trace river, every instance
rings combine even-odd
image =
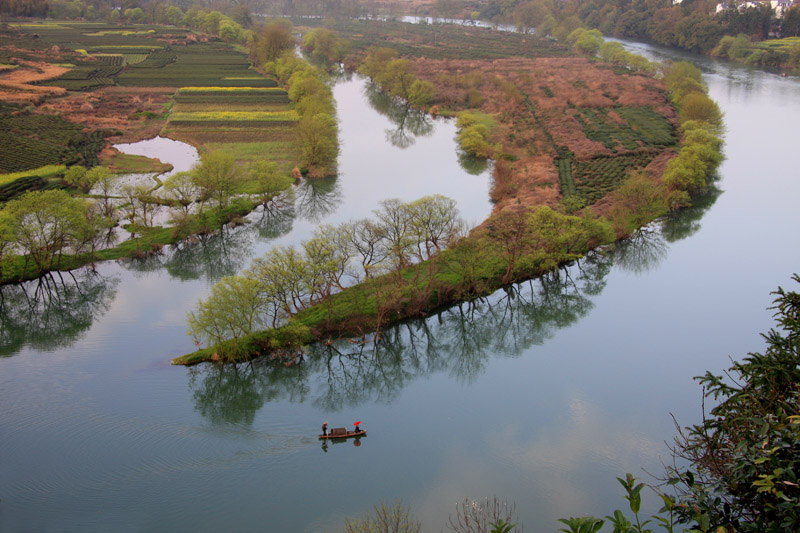
[[[591,256],[567,270],[387,331],[378,345],[314,346],[299,367],[170,367],[168,359],[194,349],[185,332],[185,315],[219,277],[238,271],[274,243],[300,242],[317,224],[367,216],[382,198],[441,193],[456,196],[465,218],[480,221],[488,212],[488,177],[461,171],[455,152],[453,124],[412,116],[399,127],[400,110],[373,102],[359,79],[343,80],[335,89],[344,143],[339,177],[298,187],[293,202],[253,216],[253,224],[146,260],[98,265],[98,274],[65,274],[49,289],[5,287],[0,354],[0,530],[5,531],[252,531],[335,531],[377,503],[402,498],[430,531],[442,530],[458,501],[496,496],[516,503],[519,518],[529,531],[555,531],[557,517],[609,514],[626,503],[614,476],[660,472],[674,428],[670,413],[684,426],[700,420],[701,391],[692,378],[708,369],[719,372],[735,357],[764,348],[760,334],[772,325],[769,293],[800,269],[798,175],[793,150],[793,117],[800,116],[799,80],[692,56],[705,73],[711,95],[725,111],[726,153],[716,191],[679,216],[656,224],[609,256]],[[335,427],[361,420],[369,435],[360,442],[322,445],[315,436],[325,420]],[[630,43],[647,54],[677,58],[677,53]]]

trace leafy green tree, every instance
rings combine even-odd
[[[517,4],[513,14],[514,23],[518,31],[525,33],[529,33],[533,29],[539,26],[548,12],[547,8],[540,2],[539,3],[531,0]]]
[[[494,152],[493,147],[488,143],[489,129],[486,125],[478,123],[461,129],[457,135],[458,142],[461,149],[468,154],[484,158],[490,157]]]
[[[800,5],[795,4],[784,13],[781,26],[782,34],[786,37],[800,36]]]
[[[335,111],[332,94],[329,86],[321,80],[319,76],[315,70],[311,68],[304,69],[295,71],[291,76],[288,83],[289,87],[288,94],[291,101],[295,103],[295,107],[302,116],[312,116],[318,113],[323,113],[332,115]]]
[[[100,202],[103,208],[103,215],[110,220],[116,220],[116,210],[112,198],[118,179],[118,175],[111,172],[106,169],[106,172],[99,172],[95,178],[95,182],[93,186],[98,194],[101,198]],[[105,168],[103,167],[95,167],[98,168]]]
[[[198,198],[201,189],[196,185],[194,176],[189,172],[177,172],[166,179],[163,184],[167,199],[171,201],[173,205],[177,207],[179,213],[179,217],[184,219],[189,216],[193,205]]]
[[[699,158],[687,152],[684,152],[669,161],[662,177],[663,183],[667,186],[673,189],[682,190],[690,192],[696,192],[704,189],[707,185],[706,179],[708,168]]]
[[[64,180],[71,186],[79,189],[86,194],[101,180],[108,180],[112,173],[105,167],[100,166],[94,167],[88,170],[84,167],[80,165],[75,165],[68,168],[64,175]]]
[[[113,174],[109,169],[103,166],[95,166],[86,172],[83,179],[85,183],[84,186],[87,192],[100,182],[104,182],[104,186],[109,183],[113,183],[114,178],[112,178]]]
[[[665,214],[668,210],[666,198],[662,189],[644,172],[637,172],[630,176],[618,190],[614,192],[615,206],[612,212],[612,217],[618,220],[617,224],[622,224],[621,233],[627,233],[636,229],[640,228],[656,218]]]
[[[329,296],[334,288],[344,290],[342,280],[346,273],[352,256],[346,226],[335,227],[323,224],[314,231],[313,238],[302,242],[302,246],[308,267],[309,285],[312,293],[316,293],[319,301]]]
[[[594,56],[599,50],[603,43],[602,35],[599,30],[587,30],[583,28],[577,28],[568,35],[566,39],[568,43],[572,46],[575,51],[588,56]]]
[[[204,300],[199,301],[195,310],[188,314],[188,333],[199,342],[206,342],[209,346],[217,344],[224,340],[237,339],[263,328],[265,322],[264,311],[266,302],[265,297],[257,281],[244,276],[230,276],[223,278],[212,287],[211,294]]]
[[[237,171],[234,158],[228,153],[220,151],[213,151],[202,156],[201,164],[192,170],[194,184],[200,189],[201,200],[212,199],[219,208],[226,208],[238,184],[240,176]]]
[[[318,113],[312,116],[305,116],[298,124],[297,131],[301,144],[303,163],[309,167],[315,167],[327,174],[335,165],[339,150],[337,135],[337,125],[334,117],[325,113]]]
[[[381,207],[375,213],[384,236],[384,242],[387,256],[392,257],[395,269],[399,270],[409,266],[409,257],[416,243],[414,238],[411,212],[409,205],[397,199],[388,199],[380,202]]]
[[[417,255],[420,260],[430,259],[435,253],[440,252],[447,244],[457,236],[462,226],[456,203],[453,199],[440,195],[424,196],[408,205],[410,211],[409,215],[411,219],[412,230],[416,236],[417,246]]]
[[[225,19],[221,20],[219,27],[219,37],[228,43],[233,43],[240,42],[243,36],[244,30],[241,25],[230,19]]]
[[[681,121],[696,120],[703,121],[720,128],[722,127],[722,113],[718,105],[709,97],[705,93],[693,92],[686,95],[679,100],[678,104]]]
[[[460,238],[446,250],[436,256],[435,260],[438,264],[440,272],[455,282],[456,290],[458,299],[466,299],[481,292],[482,286],[481,280],[482,266],[488,264],[491,247],[484,238]]]
[[[408,60],[404,59],[395,59],[388,62],[382,72],[373,80],[378,84],[387,92],[393,96],[407,101],[411,93],[411,88],[413,84],[417,79],[415,75],[410,71],[410,64]]]
[[[800,526],[800,372],[800,293],[778,288],[773,307],[778,328],[763,335],[767,345],[763,353],[751,353],[740,362],[735,362],[722,376],[709,372],[698,378],[706,397],[714,398],[718,403],[701,423],[685,429],[676,440],[674,452],[677,457],[688,460],[688,469],[676,468],[670,471],[678,488],[679,514],[684,521],[697,520],[690,512],[698,509],[711,529],[724,528],[728,531],[797,531]],[[796,273],[792,279],[800,284],[800,277]]]
[[[274,197],[291,186],[293,179],[289,176],[278,171],[277,164],[268,160],[259,160],[251,163],[247,170],[248,180],[256,184],[256,193],[260,198],[262,204],[265,205],[271,201]]]
[[[30,192],[8,203],[3,211],[12,219],[10,232],[14,241],[28,258],[33,261],[39,272],[44,272],[58,267],[63,253],[73,243],[76,233],[80,232],[85,223],[86,205],[82,200],[70,197],[67,193],[61,190]]]
[[[273,248],[262,257],[255,260],[249,271],[253,278],[260,282],[260,290],[267,295],[272,308],[273,326],[280,320],[290,318],[299,310],[307,308],[310,304],[310,296],[311,292],[309,270],[308,264],[302,254],[292,247],[277,246]]]
[[[254,45],[251,49],[251,55],[258,65],[277,60],[285,51],[293,49],[296,43],[292,34],[293,30],[293,26],[288,20],[282,19],[272,21],[265,26],[260,31],[256,33],[256,40]]]
[[[138,24],[143,22],[145,17],[144,11],[138,7],[133,8],[129,8],[124,10],[123,14],[126,20],[131,23]]]
[[[498,254],[504,261],[506,268],[502,278],[503,283],[510,283],[514,278],[514,271],[518,261],[525,251],[529,244],[529,235],[526,214],[519,211],[505,210],[489,218],[487,226],[487,234]]]
[[[184,15],[180,8],[176,6],[167,6],[165,11],[164,18],[164,22],[176,26],[180,24]]]
[[[84,190],[84,180],[87,170],[86,168],[80,165],[75,165],[68,168],[64,174],[64,181],[72,187]]]
[[[435,88],[431,82],[417,79],[412,83],[408,97],[408,102],[413,106],[419,108],[425,108],[433,99],[435,95]]]
[[[355,255],[359,260],[365,276],[368,279],[379,273],[386,257],[385,252],[386,247],[382,245],[385,235],[384,229],[381,225],[370,219],[362,219],[354,222],[349,223],[346,227],[349,244]]]
[[[3,274],[5,270],[5,266],[14,249],[14,224],[13,215],[3,209],[0,209],[0,279],[3,279]]]
[[[95,201],[91,201],[86,204],[85,223],[78,225],[72,237],[72,243],[71,248],[74,253],[87,253],[93,257],[98,248],[105,242],[110,230],[115,225],[115,219],[105,216],[105,208],[101,202]]]
[[[349,43],[340,39],[336,32],[327,28],[316,28],[304,35],[302,41],[302,46],[305,50],[310,51],[312,56],[316,59],[323,59],[332,62],[341,62],[347,54],[349,49]]]
[[[364,60],[359,67],[360,72],[376,81],[382,76],[384,71],[389,63],[397,58],[398,54],[396,50],[385,47],[381,47],[370,50]]]

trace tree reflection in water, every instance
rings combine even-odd
[[[641,228],[633,233],[630,237],[618,242],[615,247],[614,262],[623,269],[637,274],[649,271],[657,267],[667,257],[669,250],[669,244],[688,237],[697,232],[701,228],[700,220],[716,201],[722,192],[718,187],[712,185],[704,192],[692,197],[692,205],[673,214],[664,217],[647,227]]]
[[[261,360],[237,366],[204,365],[190,369],[190,386],[198,411],[212,424],[251,424],[255,414],[266,401],[281,400],[300,402],[310,400],[315,407],[330,411],[376,402],[387,403],[393,401],[408,383],[444,371],[460,382],[471,383],[481,374],[493,356],[516,357],[532,345],[541,344],[559,329],[569,326],[589,312],[594,307],[589,297],[598,294],[611,267],[611,257],[595,252],[569,268],[555,271],[539,279],[504,288],[489,296],[451,307],[425,319],[411,320],[384,330],[376,339],[340,340],[327,345],[320,343],[308,347],[306,361],[296,366],[286,367]]]
[[[331,176],[326,178],[303,179],[295,190],[296,199],[295,208],[297,215],[309,221],[317,223],[327,216],[335,212],[341,203],[343,198],[336,176]]]
[[[289,233],[292,229],[296,215],[295,202],[296,199],[293,187],[277,196],[265,205],[261,206],[258,210],[254,211],[248,218],[258,232],[259,237],[263,239],[275,239]]]
[[[669,246],[659,231],[646,226],[637,230],[629,237],[617,243],[614,254],[615,263],[624,270],[637,274],[645,273],[657,267],[668,256]]]
[[[303,365],[287,368],[280,365],[273,365],[265,359],[237,365],[224,365],[208,364],[189,368],[189,388],[192,393],[196,410],[209,422],[214,425],[251,426],[256,413],[266,402],[281,400],[301,403],[305,401],[309,393],[308,376],[309,369]]]
[[[141,258],[133,259],[123,262],[126,269],[139,273],[155,272],[165,269],[174,277],[181,280],[191,280],[203,277],[214,283],[225,276],[231,276],[240,271],[251,257],[256,235],[245,226],[231,228],[224,226],[213,234],[197,235],[188,240],[165,248],[158,253]]]
[[[26,346],[38,351],[48,351],[69,346],[90,328],[95,319],[107,312],[116,294],[116,288],[120,280],[116,277],[105,277],[89,268],[76,271],[50,273],[34,281],[0,287],[0,356],[13,356]]]
[[[478,157],[460,150],[458,152],[458,160],[459,164],[464,171],[471,175],[480,175],[488,169],[490,165],[490,161],[488,158]]]
[[[430,136],[434,129],[433,119],[427,112],[413,108],[406,103],[380,91],[373,83],[366,82],[364,92],[371,107],[379,113],[386,116],[396,127],[385,130],[386,140],[396,147],[404,149],[414,144],[416,137]]]
[[[664,238],[668,242],[674,242],[689,237],[697,232],[701,226],[700,221],[705,214],[714,204],[722,193],[722,190],[715,185],[711,185],[705,192],[692,197],[692,205],[672,215],[663,218],[661,228]]]

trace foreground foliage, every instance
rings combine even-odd
[[[693,532],[741,532],[796,531],[800,528],[800,369],[800,293],[778,288],[774,305],[777,327],[762,335],[768,346],[763,353],[751,353],[740,362],[735,362],[722,376],[709,372],[697,378],[703,387],[705,396],[719,401],[702,423],[680,430],[672,449],[677,465],[668,468],[667,484],[674,487],[674,496],[658,492],[665,505],[653,519],[665,530],[672,531],[681,526]],[[634,519],[632,523],[620,510],[607,517],[616,532],[643,532],[651,520],[640,521],[639,514],[643,484],[637,484],[629,473],[625,480],[619,479],[625,489]],[[593,516],[560,520],[570,528],[560,530],[568,533],[597,532],[603,527],[604,521]],[[800,283],[800,276],[794,274],[793,281]]]

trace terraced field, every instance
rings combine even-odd
[[[290,105],[287,94],[277,83],[254,70],[244,53],[223,42],[210,41],[185,29],[142,25],[119,26],[70,21],[39,23],[18,23],[0,33],[0,63],[6,66],[3,73],[38,68],[47,62],[64,66],[51,78],[32,82],[45,91],[34,111],[20,114],[18,108],[0,108],[0,141],[1,173],[17,172],[54,164],[97,164],[96,154],[102,147],[106,135],[124,132],[128,141],[139,132],[140,138],[162,133],[198,146],[202,150],[212,148],[232,151],[241,162],[273,157],[288,173],[298,160],[294,131],[298,116]],[[66,97],[46,100],[46,94],[63,95],[68,92]],[[175,97],[168,122],[168,100]],[[62,115],[80,123],[76,124],[64,119]],[[29,62],[20,65],[19,56]]]
[[[281,171],[290,172],[300,156],[296,146],[294,128],[300,116],[290,107],[288,95],[282,88],[266,86],[245,87],[241,86],[201,86],[197,87],[184,87],[178,90],[174,97],[174,105],[164,132],[168,136],[210,149],[230,152],[241,163],[263,159],[265,154],[269,154],[269,159],[278,163]]]

